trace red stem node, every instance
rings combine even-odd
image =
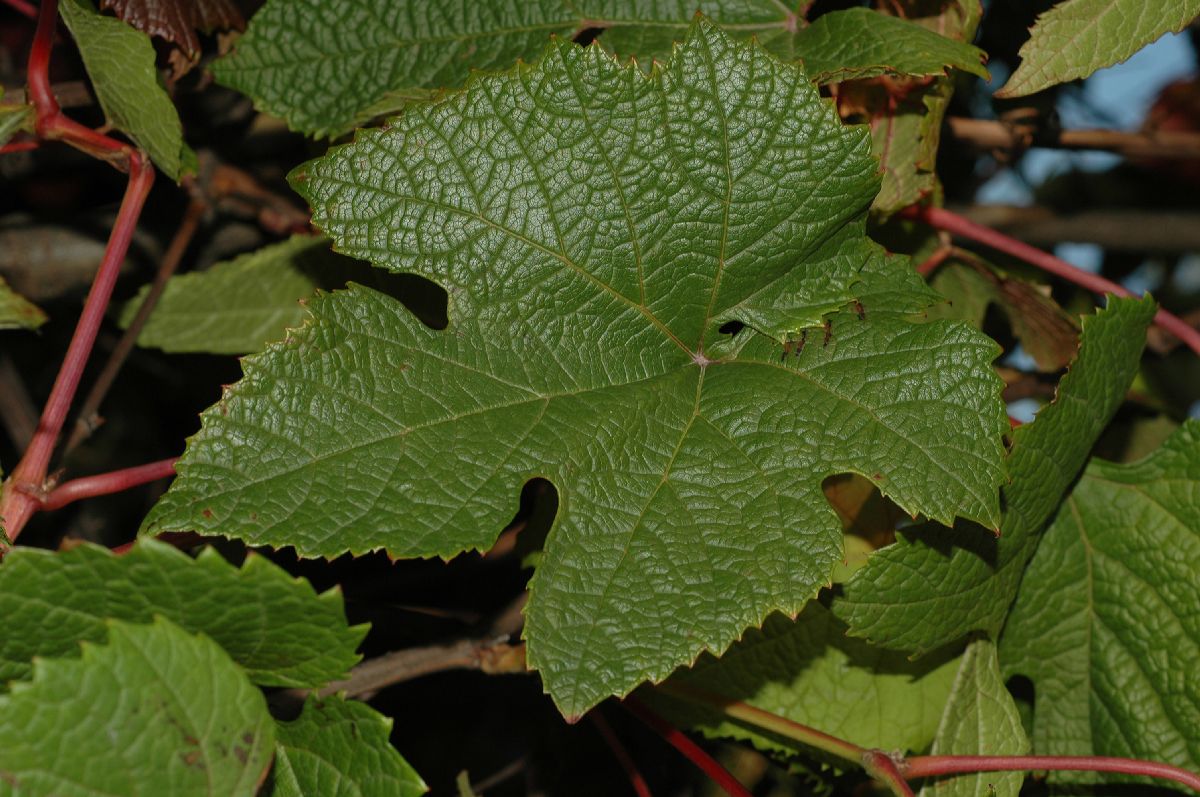
[[[1110,293],[1120,296],[1132,296],[1130,292],[1119,285],[1098,275],[1082,270],[1050,254],[984,226],[973,222],[943,208],[924,206],[911,206],[896,214],[902,218],[920,221],[930,226],[968,239],[1021,259],[1043,270],[1098,293]],[[1156,325],[1174,335],[1200,356],[1200,332],[1178,317],[1160,308],[1154,319]]]

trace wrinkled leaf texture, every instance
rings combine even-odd
[[[516,509],[521,484],[546,476],[558,488],[559,512],[531,586],[526,626],[529,660],[564,713],[575,717],[605,697],[665,676],[703,650],[720,651],[775,609],[794,614],[826,582],[842,553],[840,523],[821,493],[822,478],[838,472],[860,472],[911,513],[998,524],[1004,418],[991,340],[961,324],[911,320],[934,297],[903,258],[889,258],[864,236],[865,214],[879,183],[865,130],[842,127],[800,71],[700,20],[668,64],[648,75],[593,48],[554,42],[538,63],[475,79],[465,92],[414,110],[297,170],[291,178],[314,207],[314,218],[344,252],[392,270],[421,273],[447,288],[450,327],[432,331],[385,295],[357,287],[316,300],[309,325],[245,364],[246,376],[210,411],[179,466],[180,476],[145,524],[145,532],[191,527],[320,556],[383,548],[398,556],[445,556],[489,546]],[[750,325],[731,336],[730,320]]]

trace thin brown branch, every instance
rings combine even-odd
[[[986,120],[957,117],[948,117],[946,123],[950,132],[955,138],[979,149],[1015,153],[1031,147],[1106,151],[1132,158],[1200,159],[1200,133],[1172,131],[1130,132],[1107,130],[1055,130],[1042,127],[1029,127],[996,120]]]
[[[0,391],[0,419],[11,442],[17,450],[24,450],[32,438],[37,426],[38,412],[18,371],[14,366],[10,355],[6,352],[0,355],[0,383],[3,387]]]
[[[349,678],[331,683],[320,691],[321,697],[344,692],[347,698],[355,698],[376,692],[383,688],[437,672],[452,670],[477,670],[490,674],[522,673],[526,671],[523,644],[508,644],[508,636],[498,638],[494,637],[461,639],[450,643],[402,650],[364,661],[353,669]]]
[[[1108,250],[1171,254],[1200,250],[1200,213],[1192,211],[1142,210],[1131,208],[1086,210],[1069,214],[1061,214],[1044,207],[1018,207],[1002,205],[977,205],[973,206],[955,206],[948,208],[976,223],[998,230],[1035,246],[1051,247],[1063,241],[1094,243]]]
[[[99,413],[99,408],[134,346],[142,330],[166,288],[170,278],[176,271],[207,209],[207,204],[197,198],[189,202],[173,239],[164,255],[149,291],[139,307],[135,316],[110,354],[102,370],[86,396],[79,410],[74,426],[63,453],[64,457],[103,423]]]

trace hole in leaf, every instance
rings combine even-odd
[[[551,482],[543,478],[534,478],[525,484],[522,490],[518,511],[486,555],[488,557],[498,557],[514,552],[525,566],[533,566],[542,550],[558,509],[557,491]]]
[[[573,41],[577,44],[583,46],[590,45],[599,35],[603,33],[605,29],[601,27],[585,27],[574,36]]]
[[[735,320],[730,320],[723,324],[718,330],[720,333],[735,336],[745,328],[745,323]]]

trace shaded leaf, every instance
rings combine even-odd
[[[1029,95],[1063,82],[1087,77],[1097,70],[1126,60],[1139,50],[1167,33],[1180,31],[1200,14],[1200,0],[1064,0],[1039,16],[1031,31],[1031,38],[1020,49],[1021,63],[1006,84],[995,95],[1007,98]]]
[[[696,664],[671,676],[668,683],[693,688],[748,704],[859,745],[890,750],[923,750],[931,743],[958,667],[957,651],[948,650],[920,662],[910,661],[904,654],[883,650],[845,635],[846,626],[815,600],[794,620],[774,613],[759,630],[753,628],[718,659],[704,654]],[[653,698],[675,721],[713,736],[745,739],[764,750],[788,754],[797,752],[794,743],[731,720],[712,709],[657,692]]]
[[[0,639],[0,681],[27,677],[34,657],[67,656],[77,649],[79,641],[102,641],[109,621],[147,622],[158,614],[192,632],[202,632],[222,646],[257,684],[314,688],[341,677],[359,658],[355,651],[366,627],[347,627],[340,596],[333,590],[318,596],[306,582],[292,577],[263,557],[252,555],[239,570],[209,548],[194,560],[169,545],[145,538],[124,555],[120,556],[88,543],[59,553],[21,547],[8,554],[0,571],[0,609],[8,619],[6,631]]]
[[[1195,771],[1200,768],[1200,685],[1194,677],[1200,652],[1200,546],[1200,421],[1186,422],[1159,450],[1140,462],[1122,465],[1093,459],[1066,500],[1030,562],[1000,644],[1004,673],[1030,676],[1035,686],[1033,746],[1040,755],[1104,755],[1159,760]],[[1077,773],[1054,773],[1058,782],[1088,780]]]
[[[905,510],[948,520],[955,513],[996,523],[1004,422],[990,339],[961,325],[910,321],[933,296],[901,258],[888,258],[864,236],[865,210],[878,184],[864,133],[843,128],[800,71],[700,21],[668,65],[649,76],[595,48],[555,42],[538,64],[475,80],[468,91],[410,112],[297,170],[291,177],[341,251],[396,271],[417,272],[447,287],[451,322],[445,332],[428,329],[392,299],[357,286],[313,301],[311,324],[246,363],[246,376],[205,416],[180,465],[180,476],[145,524],[144,532],[205,527],[260,544],[293,545],[305,556],[384,548],[398,556],[445,556],[489,546],[516,510],[521,484],[540,475],[556,484],[560,509],[534,577],[526,624],[529,659],[564,712],[575,717],[606,696],[661,677],[706,649],[719,651],[774,610],[797,612],[828,578],[842,553],[841,526],[820,490],[823,478],[839,471],[865,474]],[[735,319],[750,326],[734,336],[720,331]]]
[[[161,84],[155,66],[155,53],[148,36],[117,19],[99,14],[90,0],[62,0],[60,11],[77,44],[98,100],[110,124],[130,136],[165,174],[177,182],[187,170],[196,157],[183,141],[181,124],[174,105]]]
[[[988,79],[989,75],[984,67],[985,53],[967,42],[948,37],[909,21],[863,8],[854,8],[822,15],[811,25],[796,34],[795,50],[810,78],[819,82],[830,82],[877,77],[882,75],[923,76],[945,75],[951,66]]]
[[[995,645],[990,639],[982,638],[972,641],[962,659],[933,744],[931,755],[1028,755],[1029,744],[1016,704],[1002,681]],[[940,778],[930,782],[921,789],[920,797],[1017,797],[1024,780],[1024,772],[983,772]]]
[[[273,751],[275,729],[262,694],[218,646],[204,636],[193,636],[161,617],[150,626],[110,622],[105,645],[84,644],[82,658],[37,660],[31,681],[14,684],[11,692],[0,696],[0,794],[28,797],[94,797],[98,795],[253,795],[266,773]]]
[[[953,77],[942,77],[931,81],[860,80],[843,82],[838,88],[838,103],[843,117],[849,121],[866,123],[870,126],[874,153],[879,158],[883,172],[883,184],[873,204],[873,211],[885,217],[936,191],[937,183],[935,168],[943,120],[954,90]],[[910,23],[922,25],[946,40],[958,42],[961,47],[974,36],[982,14],[980,0],[953,0],[937,17],[917,18]]]
[[[47,319],[46,314],[38,307],[10,288],[4,279],[0,276],[0,329],[38,329]]]
[[[217,30],[244,30],[245,21],[233,0],[101,0],[101,9],[111,9],[122,19],[138,30],[177,44],[190,56],[198,55],[200,49],[196,31],[208,33]]]
[[[989,264],[952,260],[939,268],[931,283],[935,290],[948,298],[952,304],[931,307],[931,316],[960,319],[981,327],[988,307],[993,304],[1002,310],[1023,350],[1032,357],[1041,372],[1054,372],[1066,367],[1077,351],[1079,325],[1076,319],[1061,308],[1051,297],[1049,289],[1000,272]]]
[[[336,697],[319,698],[309,697],[296,721],[279,722],[276,733],[277,750],[273,775],[275,787],[271,797],[305,797],[312,794],[327,797],[405,797],[423,794],[428,790],[419,776],[390,744],[389,736],[393,722],[365,704]]]
[[[173,277],[138,337],[138,345],[159,348],[169,352],[197,352],[221,354],[241,354],[261,350],[267,342],[280,339],[289,327],[298,326],[307,315],[300,301],[312,296],[320,283],[320,272],[348,260],[330,252],[327,238],[296,236],[288,240],[213,266],[206,270]],[[118,322],[123,329],[128,327],[150,288],[146,286],[123,307]]]
[[[0,103],[0,147],[5,144],[19,131],[32,132],[34,117],[34,110],[31,105],[23,104]],[[0,86],[0,99],[3,99],[3,90]]]
[[[1086,460],[1090,449],[1121,403],[1138,366],[1147,327],[1155,312],[1154,301],[1110,298],[1107,308],[1083,319],[1079,356],[1060,382],[1055,401],[1041,410],[1034,421],[1015,430],[1007,463],[1009,483],[1004,489],[1006,510],[999,538],[979,526],[948,529],[931,524],[902,532],[896,545],[878,551],[844,586],[844,595],[833,603],[835,612],[849,623],[852,633],[890,648],[919,652],[934,649],[977,629],[996,635],[1009,611],[1024,569],[1043,529]]]

